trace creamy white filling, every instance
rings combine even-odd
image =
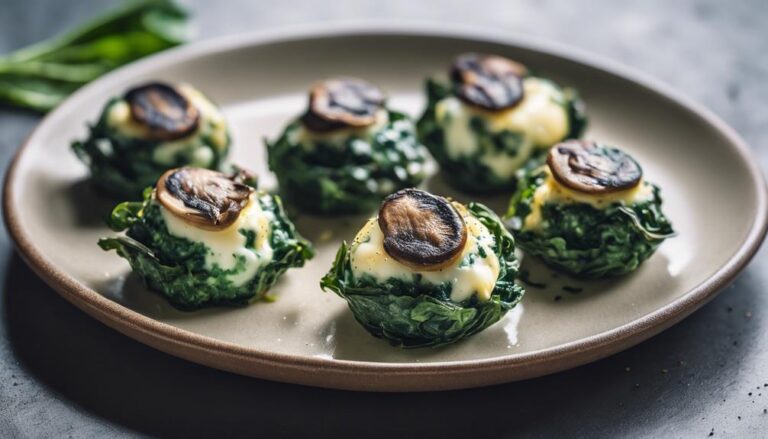
[[[447,154],[454,159],[473,155],[482,148],[479,160],[489,168],[498,177],[506,179],[511,178],[514,174],[531,155],[535,148],[547,148],[564,138],[567,134],[569,127],[568,113],[563,105],[564,97],[561,90],[551,81],[531,77],[523,80],[524,98],[520,103],[511,109],[495,112],[487,112],[468,105],[455,97],[448,97],[438,102],[435,109],[437,122],[444,127]],[[480,144],[470,125],[471,120],[477,117],[483,119],[492,133],[507,131],[523,134],[523,140],[519,149],[514,156],[487,148]]]
[[[476,294],[479,300],[489,300],[500,272],[499,260],[493,251],[494,238],[486,227],[462,207],[461,209],[468,232],[466,244],[461,255],[456,262],[437,271],[418,271],[402,264],[389,256],[383,246],[384,237],[376,218],[370,219],[357,235],[352,245],[350,254],[353,276],[358,277],[366,274],[381,282],[391,278],[411,280],[414,274],[421,274],[421,282],[436,284],[452,283],[451,300],[458,303]],[[476,258],[472,264],[463,263],[471,254]],[[482,258],[478,252],[481,246],[486,256]]]
[[[206,268],[210,269],[217,267],[223,270],[231,270],[235,268],[240,257],[245,259],[245,270],[226,276],[234,285],[239,286],[252,279],[259,269],[271,261],[273,257],[273,250],[268,239],[271,233],[271,223],[274,219],[273,213],[262,209],[258,200],[258,196],[255,192],[250,198],[248,203],[234,223],[225,229],[218,231],[212,231],[204,230],[189,224],[160,205],[160,209],[168,231],[173,236],[204,244],[209,249],[206,258]],[[254,248],[246,248],[246,238],[240,231],[254,231],[256,236]]]
[[[215,155],[213,150],[223,151],[227,146],[228,141],[227,124],[220,110],[206,97],[192,86],[185,84],[180,84],[177,89],[200,111],[200,120],[198,129],[186,137],[171,141],[159,143],[153,151],[153,159],[156,163],[173,165],[178,154],[185,151],[192,151],[192,166],[211,167]],[[112,105],[108,111],[107,118],[107,125],[125,137],[143,139],[147,138],[147,128],[133,120],[130,111],[130,107],[126,101],[122,100]],[[202,139],[205,135],[211,141],[205,144]]]
[[[547,168],[547,175],[543,184],[536,189],[533,195],[531,203],[531,212],[524,218],[523,229],[531,230],[539,228],[543,224],[542,209],[543,204],[562,203],[582,203],[589,204],[598,209],[603,209],[618,202],[628,206],[653,199],[653,188],[651,184],[641,180],[637,186],[627,190],[606,194],[597,195],[578,192],[563,186],[553,177]]]

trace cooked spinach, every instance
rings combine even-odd
[[[175,46],[185,41],[187,34],[186,24],[188,15],[186,10],[172,0],[133,0],[110,12],[65,34],[18,50],[0,57],[0,101],[44,112],[50,110],[78,88],[117,67],[142,57]]]
[[[418,185],[425,178],[426,149],[417,141],[412,123],[404,114],[389,110],[389,123],[369,138],[353,135],[347,138],[341,146],[318,141],[308,146],[294,142],[301,125],[299,121],[295,121],[287,126],[282,135],[273,143],[266,142],[269,154],[269,167],[277,175],[281,193],[288,203],[311,212],[332,213],[366,212],[376,208],[384,196],[399,189]]]
[[[514,157],[522,152],[524,144],[529,141],[523,133],[508,131],[492,132],[482,118],[476,116],[470,120],[470,128],[478,145],[474,154],[451,157],[446,149],[445,128],[437,121],[436,106],[442,100],[457,94],[451,87],[429,78],[425,85],[427,100],[427,106],[417,125],[419,138],[440,165],[450,184],[463,191],[479,193],[509,190],[515,188],[515,180],[498,176],[485,164],[479,158],[488,152],[501,153],[509,157]],[[584,111],[584,105],[575,90],[570,88],[563,88],[564,101],[560,103],[567,111],[569,120],[569,131],[564,139],[580,137],[586,127],[587,120]],[[525,158],[525,166],[534,167],[542,162],[546,154],[546,148],[552,145],[535,145],[530,157]]]
[[[273,250],[272,259],[256,271],[254,276],[241,284],[234,284],[229,277],[244,271],[247,261],[241,256],[233,269],[225,270],[215,265],[211,266],[206,263],[206,256],[210,250],[204,243],[173,236],[168,231],[158,203],[151,198],[152,190],[147,190],[143,202],[123,202],[115,208],[109,221],[110,227],[117,231],[127,230],[126,236],[100,239],[99,246],[105,250],[115,250],[128,261],[135,272],[142,277],[148,287],[166,297],[171,304],[181,309],[195,309],[208,305],[241,305],[263,298],[267,291],[288,268],[301,266],[315,254],[311,245],[299,235],[294,226],[286,216],[279,198],[265,193],[258,194],[258,201],[263,211],[272,213],[269,243]],[[253,249],[257,238],[253,230],[239,230],[246,238],[245,247]]]
[[[661,210],[662,201],[659,188],[653,185],[653,199],[629,205],[614,203],[601,210],[584,203],[545,203],[541,208],[543,221],[540,227],[534,230],[527,230],[524,226],[525,217],[530,213],[533,196],[537,188],[545,182],[546,174],[543,170],[520,172],[520,186],[512,198],[506,218],[521,248],[528,253],[537,256],[550,266],[584,278],[598,278],[622,275],[633,271],[644,261],[649,258],[663,241],[674,234],[672,226]]]
[[[110,110],[122,100],[114,97],[105,106],[97,122],[89,128],[89,135],[85,140],[72,142],[72,149],[78,157],[90,170],[92,183],[100,191],[114,198],[139,199],[144,188],[155,184],[156,180],[168,169],[189,165],[199,166],[218,170],[227,156],[230,140],[228,136],[225,145],[219,145],[202,127],[198,133],[194,134],[194,138],[181,140],[187,144],[174,152],[171,161],[158,162],[154,154],[165,142],[154,140],[147,140],[125,136],[108,123]],[[212,152],[210,160],[202,164],[196,155],[204,147]]]
[[[522,298],[524,291],[515,281],[519,265],[514,253],[515,242],[511,234],[505,229],[498,216],[481,204],[471,202],[468,206],[469,212],[488,228],[494,237],[493,251],[499,259],[500,273],[489,301],[481,301],[474,295],[460,303],[451,302],[452,284],[448,282],[438,285],[418,281],[417,274],[410,280],[394,278],[381,282],[368,275],[357,277],[353,274],[349,253],[351,248],[344,243],[339,250],[331,270],[321,280],[322,290],[330,290],[346,300],[356,319],[373,335],[389,340],[392,345],[409,348],[446,345],[470,336],[483,330],[503,317]]]

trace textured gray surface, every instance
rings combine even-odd
[[[0,284],[4,286],[0,307],[0,437],[206,436],[239,435],[278,437],[338,434],[386,438],[403,429],[409,436],[522,437],[616,437],[742,437],[765,437],[768,426],[768,296],[768,249],[762,249],[747,270],[716,300],[668,331],[632,349],[597,363],[548,377],[482,389],[424,394],[368,394],[332,391],[260,381],[208,369],[166,355],[129,340],[78,311],[50,290],[13,254],[6,232],[0,229]],[[191,5],[196,12],[199,38],[310,22],[374,18],[417,19],[478,25],[564,42],[620,61],[659,78],[712,109],[734,127],[752,146],[765,170],[768,166],[768,32],[764,29],[768,8],[764,0],[724,2],[720,1],[489,1],[482,6],[476,1],[296,1],[198,0]],[[0,0],[0,53],[60,31],[114,2],[94,0]],[[36,115],[0,107],[0,165],[5,168],[17,146],[40,119]]]

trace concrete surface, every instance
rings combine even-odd
[[[250,436],[473,437],[765,437],[768,433],[768,250],[764,246],[748,269],[718,298],[674,328],[624,353],[568,372],[529,381],[474,390],[417,394],[366,394],[324,390],[260,381],[212,370],[162,354],[122,336],[75,309],[49,289],[14,255],[5,230],[0,229],[0,402],[0,437]],[[710,108],[743,135],[757,153],[764,170],[768,164],[768,1],[749,1],[511,1],[295,1],[199,0],[188,3],[197,14],[198,38],[310,22],[375,18],[418,19],[479,25],[561,41],[613,58],[666,81]],[[0,0],[0,52],[5,52],[59,32],[116,2],[94,0]],[[14,150],[39,120],[35,114],[0,107],[0,164],[4,170]]]

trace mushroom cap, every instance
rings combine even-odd
[[[318,132],[326,132],[346,128],[362,128],[372,125],[376,120],[377,112],[383,108],[386,96],[379,88],[363,80],[355,78],[333,78],[314,84],[310,91],[308,109],[301,119],[302,122],[307,129]]]
[[[159,82],[153,82],[132,88],[125,93],[124,98],[129,105],[132,119],[137,123],[147,128],[148,137],[152,140],[159,140],[163,141],[174,140],[185,137],[195,131],[199,125],[200,114],[198,108],[194,105],[172,85]]]
[[[414,269],[424,271],[435,271],[452,263],[460,256],[467,240],[467,230],[462,216],[448,200],[418,189],[404,189],[390,195],[383,201],[378,214],[378,223],[384,236],[383,248],[392,258],[405,265]]]
[[[551,148],[547,157],[547,163],[553,176],[561,185],[576,191],[589,194],[607,194],[630,189],[637,186],[643,177],[642,168],[632,157],[619,149],[602,145],[590,141],[570,140],[555,145]]]
[[[201,168],[183,167],[166,171],[158,181],[156,187],[156,198],[160,204],[174,215],[191,225],[203,229],[213,231],[225,229],[236,221],[242,211],[248,204],[253,188],[241,182],[242,172],[229,177],[221,172]]]
[[[450,74],[458,97],[467,104],[489,111],[498,111],[512,108],[521,102],[524,96],[524,92],[522,80],[527,74],[527,69],[524,65],[500,56],[471,53],[465,53],[457,57],[452,64]]]

